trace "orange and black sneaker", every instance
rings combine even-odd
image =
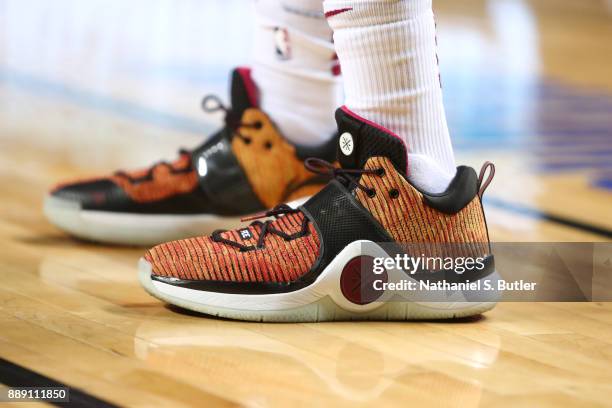
[[[78,237],[95,241],[133,245],[150,245],[165,241],[210,233],[219,227],[238,226],[241,217],[271,208],[283,202],[303,199],[319,191],[329,179],[311,173],[304,168],[304,159],[311,156],[329,159],[335,156],[335,136],[326,144],[313,147],[295,145],[286,140],[265,112],[258,108],[258,92],[247,68],[238,68],[233,71],[231,81],[231,108],[226,108],[216,96],[207,96],[202,103],[204,111],[225,110],[225,126],[194,150],[181,150],[179,158],[171,163],[161,162],[147,169],[128,172],[120,171],[108,176],[62,184],[54,188],[45,199],[44,211],[49,220],[63,230]]]
[[[401,139],[385,129],[357,116],[346,108],[340,108],[336,114],[340,134],[337,153],[339,168],[321,159],[309,159],[305,162],[311,170],[334,176],[325,188],[296,209],[281,204],[242,229],[216,232],[209,236],[164,243],[149,250],[139,264],[140,282],[150,294],[166,302],[191,310],[229,318],[259,321],[310,321],[368,319],[395,320],[452,318],[479,314],[494,307],[498,294],[494,288],[498,277],[491,252],[481,197],[492,178],[494,167],[488,162],[478,176],[473,168],[461,166],[446,191],[440,194],[430,194],[415,187],[407,179],[406,149]]]

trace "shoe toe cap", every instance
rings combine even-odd
[[[59,199],[73,203],[77,203],[84,208],[96,208],[103,207],[112,201],[116,199],[118,195],[124,195],[120,188],[110,179],[96,179],[64,184],[57,186],[51,191],[50,196],[56,199]]]
[[[156,246],[148,250],[144,257],[145,260],[151,264],[151,271],[153,275],[163,277],[174,278],[184,280],[207,280],[216,278],[215,265],[208,265],[207,258],[203,252],[212,253],[212,248],[208,241],[210,239],[201,237],[167,242]]]
[[[151,265],[153,276],[164,277],[185,280],[246,283],[253,282],[271,282],[286,283],[300,278],[312,268],[318,255],[318,239],[315,232],[311,231],[308,236],[287,241],[280,237],[270,237],[263,248],[243,251],[238,248],[215,241],[210,237],[200,237],[168,242],[157,246],[149,250],[144,257]]]

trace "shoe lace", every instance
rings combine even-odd
[[[247,221],[254,220],[249,226],[253,228],[260,228],[259,233],[259,237],[255,245],[245,245],[238,242],[223,237],[222,234],[227,232],[227,230],[217,230],[213,232],[211,237],[213,241],[226,244],[239,249],[241,252],[264,248],[265,238],[268,234],[273,234],[282,237],[284,240],[289,241],[309,234],[308,220],[305,216],[302,221],[301,229],[293,234],[289,234],[284,231],[277,228],[272,223],[280,217],[289,214],[301,213],[300,209],[295,209],[286,204],[281,204],[268,211],[262,212],[242,219],[242,221]],[[258,219],[274,216],[274,219],[263,222]]]
[[[360,183],[358,179],[361,175],[370,174],[381,176],[385,175],[385,169],[381,167],[374,169],[349,169],[338,167],[331,163],[322,159],[316,158],[309,158],[305,160],[305,167],[310,171],[314,173],[333,177],[351,190],[354,187],[358,188],[365,192],[368,196],[372,197],[376,194],[376,190]]]
[[[272,223],[280,217],[289,214],[301,213],[301,210],[292,208],[286,204],[281,204],[268,211],[265,211],[242,219],[241,221],[253,221],[249,227],[260,227],[260,234],[256,244],[248,246],[232,240],[223,237],[222,234],[227,232],[227,230],[218,230],[214,231],[211,237],[213,241],[226,244],[239,249],[241,251],[247,251],[264,248],[266,234],[273,234],[279,236],[288,241],[308,235],[309,231],[308,225],[310,220],[306,217],[303,217],[301,229],[297,233],[289,234],[275,227]],[[350,189],[353,186],[362,190],[371,197],[376,194],[375,189],[365,186],[358,181],[356,177],[365,174],[373,174],[381,177],[385,172],[384,168],[370,169],[346,169],[340,168],[329,162],[318,158],[309,158],[305,160],[305,167],[310,171],[317,174],[331,176],[338,180]],[[263,222],[259,220],[268,217],[274,217],[274,219]]]
[[[176,168],[174,164],[166,161],[161,161],[157,162],[149,167],[146,172],[144,176],[136,178],[131,175],[130,173],[123,170],[119,170],[115,172],[115,176],[123,177],[127,179],[132,183],[137,183],[152,180],[155,170],[160,167],[167,167],[172,174],[186,173],[191,171],[191,156],[192,152],[189,150],[181,148],[178,152],[179,154],[179,158],[186,157],[187,163],[184,167]]]
[[[252,123],[246,123],[242,122],[240,116],[227,106],[225,106],[219,97],[213,94],[209,94],[204,97],[201,103],[202,111],[209,113],[223,111],[225,114],[224,122],[226,127],[230,130],[230,137],[237,137],[244,141],[246,144],[250,144],[251,140],[250,138],[240,133],[240,128],[247,128],[260,129],[263,125],[261,121],[256,121]],[[172,163],[165,161],[160,161],[155,163],[148,168],[144,176],[140,178],[135,178],[128,172],[122,170],[116,171],[114,175],[126,178],[132,183],[136,183],[149,180],[152,180],[156,169],[160,167],[167,167],[172,174],[177,174],[191,171],[192,165],[192,150],[181,148],[178,152],[179,158],[185,157],[187,162],[185,166],[178,169]]]
[[[204,97],[201,103],[201,107],[205,112],[210,113],[221,111],[225,113],[224,121],[226,126],[230,131],[230,137],[237,137],[243,140],[247,145],[251,142],[250,138],[240,133],[240,129],[244,128],[261,129],[264,124],[260,121],[256,121],[251,123],[241,122],[241,115],[240,115],[230,108],[224,105],[220,98],[213,94],[211,94]]]

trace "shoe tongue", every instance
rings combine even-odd
[[[240,117],[246,109],[259,106],[259,93],[256,85],[251,77],[251,72],[250,68],[244,67],[238,67],[233,70],[231,77],[231,83],[230,90],[232,111],[236,113]]]
[[[338,141],[337,158],[342,167],[348,169],[362,169],[369,158],[378,156],[387,157],[393,163],[397,170],[405,176],[407,175],[407,152],[403,141],[396,135],[384,128],[359,116],[344,106],[335,111],[339,137]]]

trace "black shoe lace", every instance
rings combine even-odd
[[[379,176],[383,176],[385,172],[384,168],[370,169],[348,169],[337,167],[333,164],[318,158],[309,158],[305,160],[305,167],[310,171],[317,174],[326,175],[330,176],[343,183],[346,187],[350,189],[354,187],[358,188],[365,192],[370,197],[376,196],[376,189],[365,186],[358,181],[358,177],[365,174],[371,174]]]
[[[244,128],[261,129],[264,124],[260,121],[256,121],[252,123],[246,123],[241,121],[241,116],[229,107],[225,106],[219,97],[211,94],[204,97],[201,103],[202,108],[206,113],[212,113],[222,111],[226,114],[224,119],[226,127],[230,130],[231,137],[237,137],[243,140],[247,145],[251,142],[250,138],[240,133],[240,129]]]
[[[259,237],[256,244],[247,246],[239,242],[221,237],[228,230],[218,230],[214,231],[211,237],[213,241],[226,244],[239,249],[241,251],[247,251],[264,248],[266,234],[274,234],[281,237],[287,241],[308,235],[309,231],[308,225],[309,221],[307,217],[303,217],[301,229],[297,232],[293,234],[289,234],[274,227],[272,224],[275,220],[259,221],[260,218],[273,217],[277,219],[281,216],[288,214],[292,214],[302,212],[298,209],[294,209],[286,204],[280,204],[272,209],[249,217],[243,218],[242,221],[256,220],[249,225],[252,227],[261,227]],[[379,176],[383,176],[385,172],[384,168],[370,169],[345,169],[334,166],[333,164],[318,158],[309,158],[305,160],[305,167],[310,171],[317,174],[332,176],[349,188],[355,187],[364,191],[368,196],[373,197],[376,193],[375,189],[365,186],[358,181],[356,177],[365,174],[373,174]]]
[[[225,106],[219,97],[211,94],[204,97],[201,103],[202,110],[208,113],[213,113],[222,110],[225,114],[224,122],[226,127],[230,130],[230,137],[238,137],[248,144],[252,141],[250,138],[240,133],[240,128],[249,128],[260,129],[264,125],[259,121],[252,123],[245,123],[241,122],[241,118],[231,109]],[[178,150],[179,157],[188,155],[188,164],[183,168],[177,169],[170,163],[166,161],[160,161],[155,163],[148,168],[146,174],[138,179],[133,177],[127,172],[122,170],[116,171],[114,175],[126,178],[132,183],[137,183],[152,180],[155,170],[162,166],[167,167],[172,174],[189,173],[192,168],[192,150],[182,148]]]
[[[274,227],[272,223],[281,216],[289,214],[293,214],[301,212],[299,209],[295,209],[285,204],[280,204],[272,209],[249,217],[243,218],[242,221],[256,220],[250,224],[250,227],[260,227],[259,236],[256,245],[244,245],[239,242],[223,238],[222,234],[227,232],[227,230],[217,230],[213,232],[211,237],[213,241],[226,244],[239,249],[241,252],[264,248],[266,234],[273,234],[281,237],[286,241],[288,241],[305,236],[309,234],[308,223],[307,217],[303,218],[300,230],[292,234],[287,233]],[[274,220],[268,220],[264,222],[258,220],[267,217],[274,217]]]
[[[130,181],[130,183],[134,184],[142,182],[149,181],[153,179],[154,171],[158,168],[163,166],[168,168],[171,173],[174,174],[188,173],[192,171],[191,160],[191,151],[186,149],[179,149],[179,157],[184,156],[188,156],[188,160],[187,164],[183,167],[177,169],[173,164],[166,161],[160,161],[150,166],[144,176],[138,178],[134,178],[131,174],[123,170],[119,170],[114,173],[116,177],[117,176],[123,177]]]

